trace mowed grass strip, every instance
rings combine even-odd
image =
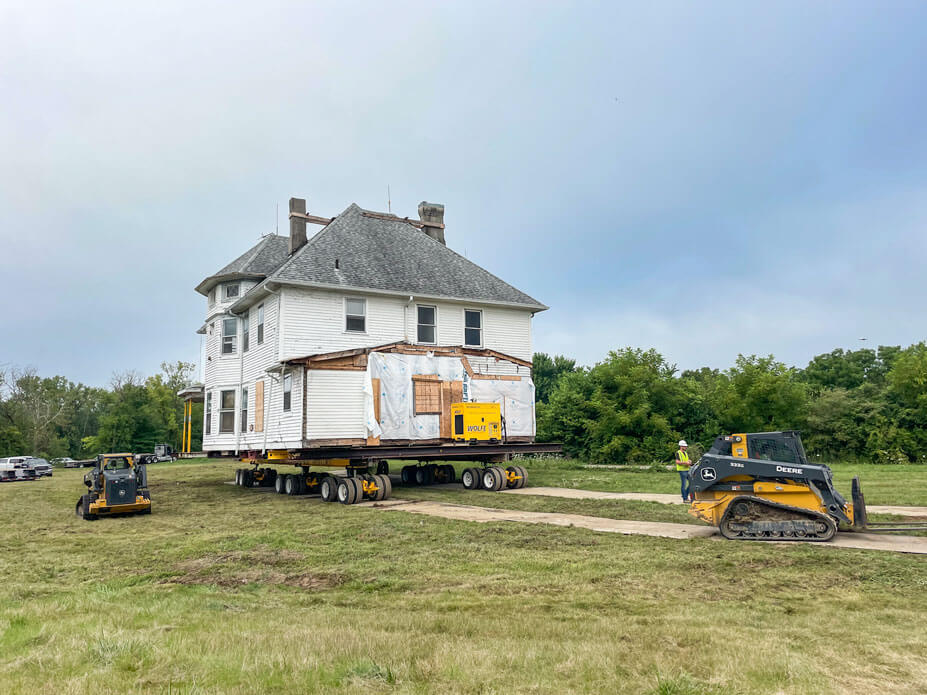
[[[538,458],[526,461],[530,485],[575,488],[619,492],[650,492],[680,494],[680,485],[677,473],[657,466],[646,470],[586,468],[584,463],[574,459]],[[833,471],[835,486],[844,497],[850,498],[852,477],[859,476],[867,504],[886,505],[927,506],[927,465],[871,465],[834,463],[828,464]]]
[[[54,479],[0,486],[0,574],[5,580],[0,605],[0,692],[283,693],[329,692],[438,693],[765,693],[920,692],[927,679],[927,639],[923,618],[927,604],[927,565],[922,557],[827,548],[632,537],[537,525],[467,523],[297,499],[228,486],[234,463],[196,462],[151,466],[153,515],[84,522],[73,516],[82,471],[56,471]]]

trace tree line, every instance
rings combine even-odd
[[[145,378],[134,372],[114,375],[109,388],[90,387],[61,376],[40,377],[32,370],[0,368],[0,456],[27,454],[47,458],[70,457],[78,459],[104,452],[124,451],[137,452],[152,451],[155,444],[166,443],[179,450],[182,436],[183,401],[176,395],[189,381],[195,367],[190,362],[162,363],[161,373]],[[194,450],[200,449],[202,433],[202,404],[194,404],[192,428]]]
[[[927,346],[923,342],[905,348],[888,346],[848,351],[840,349],[814,357],[804,369],[787,366],[771,357],[739,356],[733,366],[724,370],[704,368],[680,372],[655,350],[620,348],[592,367],[581,367],[571,358],[535,353],[533,374],[536,390],[538,440],[563,442],[567,453],[595,463],[650,463],[670,460],[679,438],[685,438],[697,452],[708,447],[718,434],[793,429],[801,430],[807,451],[814,460],[890,463],[927,462]],[[161,373],[145,378],[133,372],[115,375],[109,388],[89,387],[61,376],[41,377],[31,370],[0,369],[0,456],[27,454],[49,458],[91,456],[104,451],[151,451],[155,444],[166,443],[180,449],[184,402],[175,394],[189,382],[195,365],[178,362],[161,364]],[[201,449],[203,414],[201,402],[193,410],[193,450]]]
[[[650,463],[671,460],[678,439],[684,438],[699,451],[708,447],[718,434],[800,429],[806,450],[813,460],[885,463],[927,463],[927,345],[922,342],[908,347],[882,346],[877,349],[837,350],[816,356],[802,369],[787,366],[773,357],[739,356],[732,367],[722,370],[705,368],[680,372],[657,351],[627,348],[610,352],[606,359],[591,367],[578,367],[572,358],[537,353],[534,358],[537,411],[537,432],[539,441],[561,441],[569,454],[597,463]]]

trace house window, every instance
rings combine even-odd
[[[476,347],[482,347],[482,312],[479,310],[465,310],[465,331],[464,342],[465,346]]]
[[[440,382],[438,375],[412,375],[414,390],[414,412],[416,415],[423,414],[441,414]]]
[[[224,287],[224,295],[226,300],[239,298],[240,287],[240,283],[233,283],[231,284],[226,284]]]
[[[241,411],[240,432],[244,433],[247,432],[248,416],[248,407],[249,393],[247,388],[242,388],[241,395]]]
[[[219,433],[230,433],[234,431],[235,390],[222,390],[220,400],[220,413]]]
[[[215,304],[216,293],[216,289],[214,288],[209,292],[208,297],[208,306],[211,307]]]
[[[222,321],[223,332],[222,339],[222,354],[234,354],[236,345],[238,319],[234,318],[227,318]]]
[[[417,342],[433,344],[436,343],[436,307],[432,306],[417,306]]]
[[[262,344],[264,340],[264,304],[259,304],[257,312],[258,316],[257,319],[258,323],[257,328],[257,344]]]
[[[242,351],[246,353],[249,349],[249,314],[247,313],[241,318],[242,324]]]
[[[345,303],[345,309],[346,319],[345,330],[352,332],[365,332],[366,328],[365,326],[366,300],[357,298],[346,298]]]
[[[291,411],[292,384],[292,375],[288,373],[283,376],[283,411]]]
[[[212,392],[209,390],[206,394],[205,413],[205,423],[204,430],[206,435],[211,435],[212,411]]]

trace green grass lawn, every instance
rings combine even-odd
[[[564,693],[922,693],[927,682],[927,563],[923,557],[805,545],[756,544],[624,536],[540,525],[468,523],[261,493],[226,485],[236,464],[202,461],[150,466],[154,512],[149,516],[82,521],[72,515],[83,470],[56,470],[54,479],[0,485],[0,693]],[[586,470],[561,462],[529,464],[532,484],[673,492],[673,474]],[[452,492],[453,498],[489,505],[529,504],[541,511],[570,511],[627,518],[686,512],[680,507],[631,504],[609,514],[609,503]],[[892,468],[864,467],[867,497],[873,503],[924,503],[923,476],[903,485]],[[443,490],[396,490],[397,495],[448,497]]]

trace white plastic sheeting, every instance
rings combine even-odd
[[[486,380],[476,379],[470,380],[469,389],[470,400],[476,402],[500,402],[506,437],[535,436],[535,387],[530,378],[522,377],[521,381]]]
[[[436,414],[415,415],[412,375],[437,374],[442,381],[465,381],[464,393],[469,395],[467,400],[479,402],[500,402],[506,422],[506,436],[534,436],[534,386],[529,377],[523,377],[521,381],[470,380],[459,358],[425,354],[419,355],[371,352],[364,381],[364,414],[365,424],[370,436],[386,439],[436,439],[440,437],[440,416]],[[376,420],[372,379],[380,379],[380,421]]]

